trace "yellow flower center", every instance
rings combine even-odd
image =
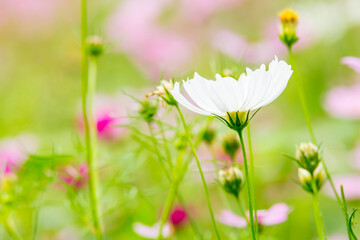
[[[246,111],[238,112],[240,111],[233,111],[235,112],[229,112],[227,117],[226,115],[227,120],[229,121],[233,120],[232,121],[236,123],[236,119],[239,118],[241,124],[242,124],[246,121],[247,113]],[[230,116],[231,120],[229,119]]]
[[[281,23],[296,23],[298,20],[298,15],[294,10],[290,9],[287,9],[283,10],[283,11],[279,13],[279,16]]]

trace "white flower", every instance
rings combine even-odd
[[[238,80],[231,77],[222,77],[217,73],[215,81],[206,79],[202,77],[197,73],[194,74],[194,78],[187,81],[183,81],[183,86],[185,90],[186,94],[180,93],[180,86],[178,82],[175,83],[174,88],[170,92],[176,100],[182,105],[192,111],[203,115],[224,117],[236,113],[245,113],[257,109],[270,103],[276,99],[284,90],[292,74],[291,66],[284,61],[280,61],[276,58],[270,63],[268,71],[264,64],[254,71],[248,68],[246,70],[246,74],[242,74]]]
[[[145,225],[141,223],[137,222],[133,224],[133,230],[139,235],[145,238],[151,239],[155,239],[158,238],[160,227],[160,223],[158,222],[156,223],[152,226]],[[165,239],[173,234],[173,232],[169,223],[165,223],[162,230],[162,235]]]

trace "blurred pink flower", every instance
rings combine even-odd
[[[351,68],[358,73],[360,73],[360,58],[348,56],[349,57],[345,57],[341,59],[341,63],[345,65],[346,65]]]
[[[238,4],[244,1],[245,0],[182,0],[181,3],[180,10],[187,21],[194,22],[201,22],[208,19],[215,13],[222,10],[222,9],[227,8],[233,7]]]
[[[48,29],[52,26],[56,16],[56,12],[62,2],[58,0],[4,0],[1,2],[0,13],[3,23],[6,22],[10,23],[12,27],[16,30],[31,36],[31,35],[37,36],[36,34],[34,35],[34,31],[43,30],[44,28]]]
[[[160,223],[157,223],[152,226],[145,225],[141,223],[138,222],[133,224],[133,228],[134,232],[141,236],[145,238],[151,239],[155,239],[158,237],[159,233]],[[162,232],[162,236],[166,238],[171,236],[173,234],[173,230],[171,229],[171,225],[168,223],[166,223],[163,227]]]
[[[328,240],[348,240],[348,236],[343,235],[339,234],[335,234],[337,235],[332,235],[328,237]]]
[[[360,199],[360,190],[359,186],[360,180],[360,175],[358,174],[351,174],[347,175],[337,176],[333,177],[334,184],[339,193],[340,191],[340,185],[343,185],[344,191],[345,196],[347,200],[355,200]],[[326,193],[331,196],[334,197],[333,191],[329,185],[326,185]]]
[[[120,4],[108,21],[107,31],[110,39],[114,41],[119,41],[120,50],[128,53],[142,70],[157,81],[161,75],[166,78],[186,65],[192,56],[192,44],[184,35],[177,32],[170,28],[166,28],[157,23],[157,19],[162,12],[164,8],[171,0],[126,0]]]
[[[97,127],[97,131],[99,139],[108,140],[118,140],[123,136],[126,131],[125,127],[120,125],[128,124],[128,120],[125,116],[127,111],[123,108],[125,104],[124,100],[119,97],[113,97],[105,95],[96,95],[94,102],[95,116]],[[80,131],[83,132],[84,130],[84,126],[82,113],[79,113],[79,116],[77,118],[77,124]]]
[[[6,138],[0,141],[0,162],[1,176],[4,174],[9,174],[14,173],[14,171],[19,169],[23,163],[27,160],[29,154],[34,153],[37,148],[38,144],[37,143],[37,139],[32,135],[24,134],[17,137],[11,138]]]
[[[325,106],[324,106],[327,111],[332,115],[336,117],[342,118],[353,119],[360,119],[360,84],[356,84],[350,87],[339,86],[332,89],[326,94]]]
[[[257,214],[258,224],[263,226],[267,226],[279,224],[287,220],[288,216],[291,211],[291,210],[287,204],[283,203],[280,203],[273,205],[270,209],[266,210],[257,210]],[[217,218],[218,221],[224,224],[232,227],[243,228],[247,226],[247,222],[245,218],[237,215],[228,210],[222,210],[220,214]]]
[[[187,223],[188,219],[188,216],[186,210],[181,206],[177,206],[173,208],[170,214],[169,220],[171,224],[175,227],[183,226],[183,225]]]
[[[70,186],[76,188],[74,189],[79,189],[86,185],[89,177],[88,171],[88,167],[87,163],[83,163],[76,165],[74,164],[66,166],[60,169],[59,176],[60,179],[64,182]]]

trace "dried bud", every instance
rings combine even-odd
[[[90,36],[92,37],[88,37],[87,42],[87,51],[90,56],[94,57],[98,57],[101,55],[102,55],[104,48],[103,49],[103,44],[102,39],[98,36]]]
[[[296,34],[296,29],[298,21],[298,14],[294,11],[290,9],[286,9],[279,13],[279,16],[281,24],[281,32],[279,36],[282,42],[288,46],[290,49],[294,43],[295,44],[298,40],[299,39]]]
[[[310,143],[301,143],[299,147],[297,148],[296,153],[296,158],[302,166],[302,167],[306,169],[311,173],[313,173],[315,169],[318,165],[320,161],[319,152],[318,147],[313,144],[309,142]]]
[[[141,102],[141,107],[139,111],[139,115],[147,122],[151,122],[153,121],[153,117],[156,115],[158,106],[155,104],[147,100],[145,100]]]
[[[237,152],[239,148],[240,147],[239,142],[235,136],[231,134],[228,134],[224,139],[222,145],[225,152],[227,154],[233,159],[234,159]]]
[[[229,168],[224,170],[220,170],[219,173],[219,182],[225,191],[229,193],[235,195],[233,196],[238,197],[239,193],[241,190],[243,186],[245,181],[244,176],[240,169],[236,167],[231,167]]]
[[[166,103],[170,105],[176,105],[177,103],[169,91],[173,89],[174,85],[172,80],[170,79],[169,81],[165,80],[162,80],[159,86],[156,87],[156,90],[155,90],[150,93],[145,95],[146,97],[150,97],[156,95],[162,100]]]

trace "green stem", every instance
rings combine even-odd
[[[293,54],[291,48],[289,48],[289,59],[294,71],[295,82],[296,82],[298,92],[303,112],[311,137],[312,140],[315,145],[317,145],[317,143],[312,127],[307,107],[304,93],[299,75],[298,71],[297,71],[295,59]],[[321,159],[327,177],[329,181],[331,187],[336,197],[338,203],[342,211],[345,218],[345,223],[347,227],[347,232],[349,236],[350,234],[350,230],[348,226],[347,214],[348,213],[344,210],[345,208],[341,199],[336,189],[329,171],[325,162],[324,159]]]
[[[160,128],[162,138],[163,142],[166,155],[170,170],[174,169],[173,168],[173,164],[171,160],[171,155],[168,147],[168,143],[166,139],[165,132],[163,124],[161,120],[158,120],[158,124]]]
[[[247,189],[248,199],[249,215],[250,219],[250,223],[252,235],[252,239],[255,240],[256,238],[254,222],[254,217],[253,206],[252,202],[253,202],[251,194],[251,181],[249,177],[249,174],[248,165],[246,153],[245,146],[242,134],[242,131],[238,131],[238,134],[240,139],[242,150],[244,162],[245,173]]]
[[[343,188],[343,185],[340,185],[341,196],[343,205],[343,211],[345,215],[345,220],[348,221],[349,217],[347,210],[346,199],[345,201],[345,196]],[[351,234],[351,230],[349,224],[347,224],[347,231],[349,240],[353,239],[352,238]]]
[[[248,146],[249,150],[249,161],[251,185],[251,190],[253,202],[255,227],[255,231],[257,238],[259,233],[258,228],[257,209],[255,197],[255,182],[254,163],[254,159],[252,145],[251,137],[250,124],[248,124],[247,129]]]
[[[178,188],[180,184],[182,178],[180,175],[179,183],[176,188],[175,190],[177,194],[177,197],[179,201],[184,208],[188,215],[191,228],[198,238],[198,239],[202,239],[201,233],[200,232],[193,218],[187,205],[184,199],[180,193],[178,192]],[[154,147],[155,153],[157,156],[162,168],[165,173],[168,180],[171,184],[170,191],[169,189],[169,194],[170,194],[173,183],[172,182],[171,176],[164,163],[163,158],[157,146],[157,144],[154,133],[150,122],[148,125],[151,137]],[[167,215],[166,219],[165,216],[161,218],[160,227],[161,228],[160,233],[161,234],[164,222],[162,222],[162,219],[164,218],[166,222],[169,214],[169,210],[168,213],[161,213]],[[167,149],[167,141],[165,135],[163,135],[164,147],[165,145]],[[167,150],[168,152],[168,158],[169,166],[171,161],[171,156],[169,150]],[[161,124],[161,131],[163,131],[163,126],[160,120],[159,121],[159,127]],[[171,169],[173,169],[173,165],[171,163]],[[173,200],[170,209],[170,211],[173,203]],[[168,205],[166,201],[165,206]],[[186,161],[186,164],[188,164],[188,161]],[[160,234],[159,237],[161,237]],[[184,172],[186,171],[185,169]],[[166,209],[165,207],[164,210]]]
[[[313,200],[314,214],[317,231],[318,236],[320,240],[327,240],[325,228],[324,226],[319,204],[317,187],[315,183],[313,181],[313,191],[314,191],[312,195],[313,195]]]
[[[20,237],[14,229],[9,222],[9,221],[7,216],[3,223],[6,230],[8,234],[11,238],[15,240],[19,240],[21,239]]]
[[[88,164],[89,170],[89,194],[91,211],[93,230],[97,240],[103,239],[100,224],[98,210],[98,177],[96,156],[97,154],[97,134],[96,123],[94,117],[93,106],[93,102],[96,84],[97,66],[97,62],[95,58],[90,58],[89,61],[85,55],[86,65],[88,69],[88,72],[85,79],[82,78],[82,84],[83,108],[84,124],[85,140],[86,156]],[[86,49],[83,49],[84,53],[82,54],[86,54]],[[85,48],[87,47],[83,46]]]
[[[306,101],[302,84],[298,73],[294,56],[290,48],[289,49],[289,60],[294,72],[294,76],[301,104],[302,109],[308,128],[309,132],[311,136],[312,141],[316,146],[317,144],[317,143],[313,130],[309,114],[309,110],[308,112]]]
[[[158,238],[157,238],[158,240],[162,239],[162,233],[163,227],[166,222],[168,218],[173,204],[176,196],[179,183],[179,181],[175,179],[174,179],[171,184],[170,188],[162,213],[160,220],[160,225]]]
[[[191,133],[187,125],[184,117],[178,105],[176,105],[176,107],[180,116],[181,120],[187,136],[190,147],[197,164],[203,185],[204,190],[206,199],[213,226],[217,237],[217,239],[221,240],[220,234],[217,227],[213,211],[207,186],[205,178],[202,170],[201,165],[196,152],[192,138]]]

